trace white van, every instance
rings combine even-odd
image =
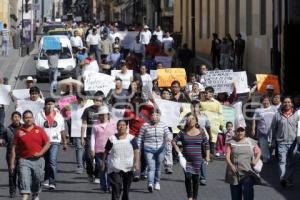
[[[59,54],[58,66],[58,70],[60,74],[59,79],[63,78],[74,77],[76,74],[76,60],[73,54],[70,39],[66,36],[45,36],[43,37],[42,37],[39,45],[39,49],[38,54],[35,58],[36,62],[36,75],[39,80],[43,79],[44,78],[49,78],[49,68],[48,63],[47,52],[49,53],[51,50],[51,53],[55,52]],[[61,49],[45,49],[44,45],[43,45],[45,37],[50,37],[58,41],[59,41],[60,45],[61,45]]]

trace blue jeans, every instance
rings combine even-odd
[[[253,200],[254,198],[254,190],[253,185],[254,187],[254,182],[253,178],[249,177],[243,179],[242,183],[241,183],[237,185],[230,185],[231,194],[232,200]]]
[[[106,170],[102,171],[103,159],[104,154],[102,153],[96,153],[95,156],[95,168],[98,168],[98,177],[100,177],[100,186],[102,190],[107,190],[109,186]]]
[[[73,138],[73,142],[75,143],[76,159],[78,169],[79,168],[83,168],[83,156],[84,150],[82,145],[81,144],[81,138]]]
[[[161,165],[164,159],[165,153],[165,148],[160,149],[162,150],[158,150],[154,152],[150,151],[144,150],[144,155],[146,159],[148,168],[148,184],[160,183],[161,171]]]
[[[200,173],[200,180],[207,180],[208,175],[207,174],[207,165],[204,159],[201,164]]]
[[[54,185],[56,184],[57,168],[57,158],[59,147],[59,143],[52,143],[48,151],[46,152],[45,157],[45,180],[49,180],[49,184],[53,184]]]
[[[268,136],[264,134],[258,134],[258,141],[262,154],[262,158],[264,162],[268,162],[270,158],[270,152],[268,140]]]
[[[58,74],[58,68],[56,67],[54,68],[49,68],[49,81],[51,85],[50,86],[51,91],[53,91],[53,89],[57,89],[57,83],[58,85],[57,80],[59,72]]]
[[[8,41],[4,40],[2,40],[2,55],[4,56],[8,56]]]
[[[96,58],[98,64],[100,61],[100,52],[98,46],[99,45],[90,45],[90,52],[95,54],[95,58]]]
[[[297,157],[297,151],[298,147],[297,140],[296,140],[291,144],[284,144],[278,143],[277,147],[278,149],[279,170],[280,176],[280,180],[291,180],[295,167],[295,165]]]

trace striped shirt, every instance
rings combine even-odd
[[[172,140],[172,135],[168,127],[162,122],[157,123],[159,124],[154,125],[147,123],[146,123],[141,127],[140,132],[138,138],[138,144],[140,148],[142,147],[145,149],[154,150],[154,151],[159,149],[164,146],[167,140]]]
[[[9,39],[9,32],[10,32],[7,28],[3,28],[1,32],[2,40],[3,41],[8,41]]]

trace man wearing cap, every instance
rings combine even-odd
[[[150,42],[151,36],[152,38],[152,34],[149,30],[149,28],[146,24],[144,27],[144,29],[140,34],[140,42],[145,45],[148,45]]]
[[[49,187],[49,189],[55,189],[56,187],[57,162],[57,157],[61,141],[63,141],[63,149],[66,150],[67,148],[67,143],[65,134],[64,119],[60,113],[55,107],[55,99],[50,97],[45,100],[45,106],[43,111],[37,114],[35,121],[37,125],[43,128],[47,134],[51,145],[49,149],[45,155],[45,179],[44,186]]]

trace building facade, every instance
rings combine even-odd
[[[3,24],[5,23],[9,25],[10,25],[10,5],[9,0],[2,0],[0,4],[0,26],[1,26],[0,28],[2,28]]]
[[[210,54],[211,47],[212,33],[217,33],[221,39],[229,32],[234,40],[236,33],[241,33],[246,42],[246,49],[244,61],[244,68],[251,73],[271,73],[271,59],[272,37],[272,0],[185,0],[174,0],[174,31],[182,32],[183,35],[182,42],[188,44],[189,48],[193,49],[197,53]]]

